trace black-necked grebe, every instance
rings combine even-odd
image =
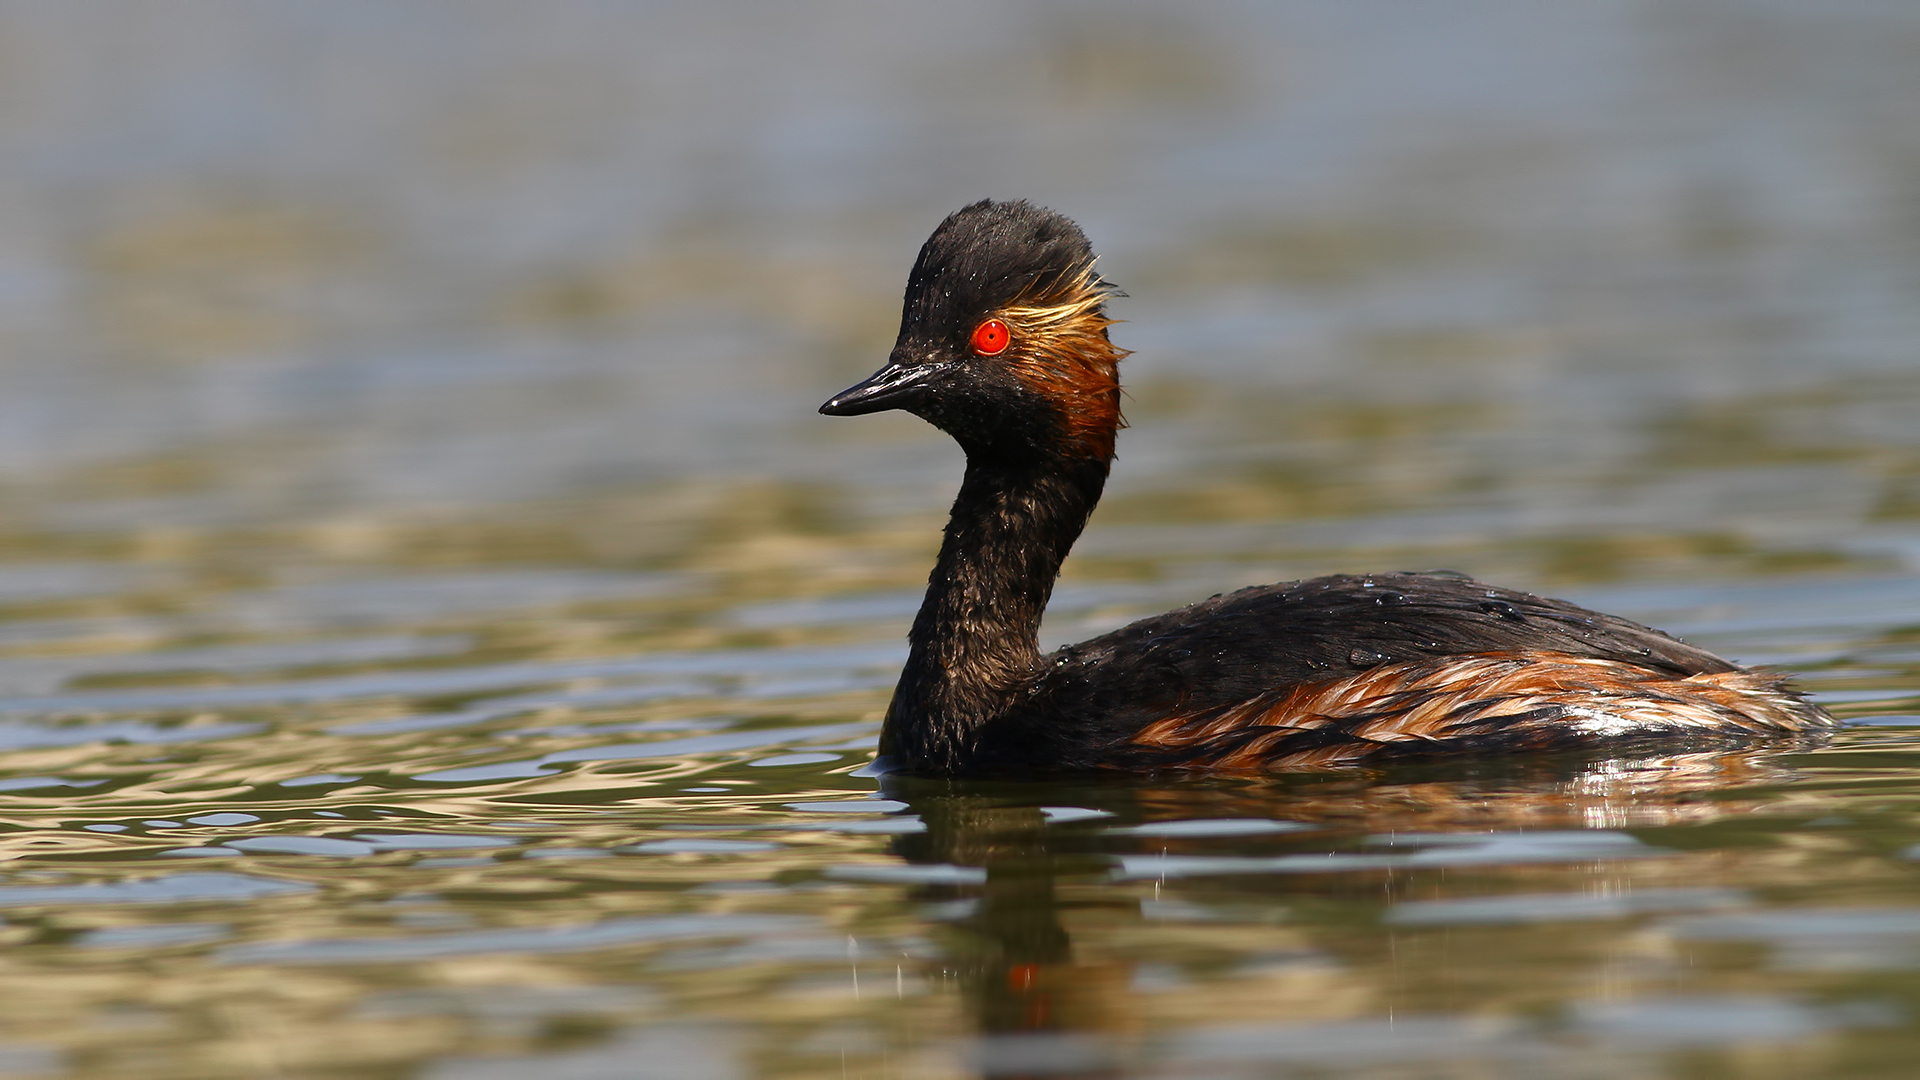
[[[968,464],[926,596],[910,633],[910,654],[886,715],[880,751],[893,770],[938,775],[1101,769],[1253,771],[1332,765],[1393,754],[1545,749],[1780,736],[1830,727],[1833,719],[1771,674],[1751,671],[1629,620],[1439,572],[1338,576],[1243,589],[1042,656],[1036,634],[1059,569],[1101,495],[1121,421],[1117,364],[1126,353],[1110,342],[1104,302],[1115,292],[1095,271],[1091,246],[1072,220],[1022,201],[980,201],[947,217],[925,243],[908,279],[900,334],[885,367],[820,407],[829,416],[906,409],[949,433],[964,449]]]

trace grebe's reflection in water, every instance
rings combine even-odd
[[[1767,807],[1790,772],[1790,749],[1554,761],[1509,759],[1387,772],[1275,776],[1256,781],[1166,780],[981,784],[888,779],[886,792],[920,816],[926,831],[895,838],[893,852],[929,872],[909,898],[934,927],[945,978],[958,984],[979,1033],[973,1060],[983,1075],[1110,1076],[1240,1062],[1337,1069],[1442,1058],[1537,1057],[1617,1047],[1597,1028],[1595,985],[1609,985],[1621,1001],[1667,999],[1678,960],[1649,928],[1664,919],[1745,904],[1754,867],[1669,845],[1663,834],[1714,825]]]

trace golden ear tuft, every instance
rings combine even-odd
[[[1018,345],[1011,365],[1013,374],[1038,393],[1060,404],[1068,441],[1081,445],[1090,456],[1111,460],[1115,431],[1125,423],[1121,413],[1117,364],[1129,353],[1111,343],[1106,329],[1115,322],[1104,315],[1104,301],[1113,290],[1089,266],[1079,277],[1047,297],[1022,298],[997,313]]]

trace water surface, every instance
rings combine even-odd
[[[1902,4],[1377,4],[879,5],[410,4],[207,5],[188,13],[23,4],[0,15],[0,891],[0,1075],[134,1078],[798,1076],[1902,1076],[1920,1051],[1920,249],[1915,13]],[[912,251],[942,214],[980,195],[1028,195],[1078,217],[1121,286],[1129,419],[1113,484],[1058,591],[1044,636],[1064,643],[1227,588],[1330,571],[1451,567],[1647,620],[1740,660],[1784,668],[1851,725],[1826,744],[1635,757],[1474,760],[1262,778],[951,784],[876,777],[866,768],[960,458],[911,417],[818,418],[817,403],[881,363]]]

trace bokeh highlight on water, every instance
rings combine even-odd
[[[396,4],[338,0],[322,5],[5,5],[0,17],[0,1075],[96,1077],[1377,1076],[1901,1076],[1920,1051],[1920,401],[1918,8],[1885,3],[1232,4]],[[1643,618],[1747,662],[1780,665],[1854,725],[1823,746],[1598,760],[1510,759],[1278,777],[942,785],[871,776],[865,768],[960,457],[911,417],[826,421],[812,409],[884,356],[911,253],[941,214],[982,195],[1030,197],[1078,217],[1121,286],[1129,419],[1113,486],[1060,586],[1045,634],[1065,642],[1225,588],[1328,571],[1448,566]]]

